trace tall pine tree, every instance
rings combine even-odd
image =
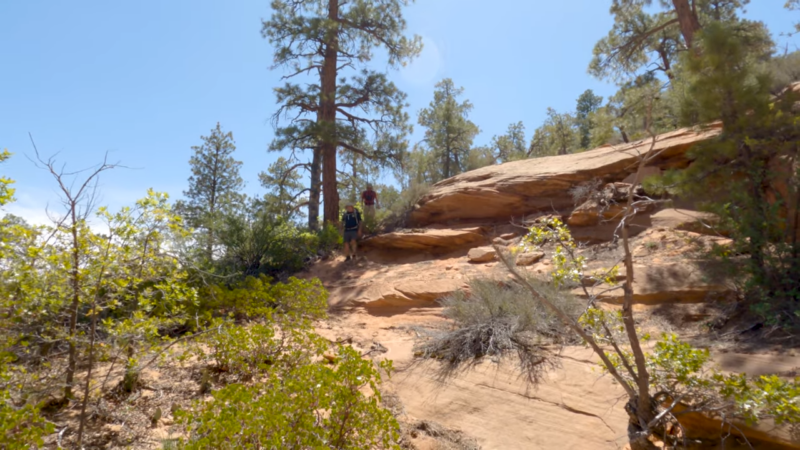
[[[468,120],[468,115],[472,108],[472,104],[467,100],[459,102],[458,98],[463,94],[464,88],[456,88],[452,80],[448,78],[443,80],[435,85],[434,98],[429,107],[420,111],[417,123],[426,128],[424,143],[428,149],[438,161],[441,168],[441,179],[445,179],[462,172],[467,162],[468,156],[474,137],[478,134],[479,130],[475,124]]]
[[[338,150],[357,153],[367,158],[386,164],[401,158],[406,146],[405,135],[409,132],[408,117],[404,112],[405,96],[383,74],[365,69],[375,49],[380,48],[386,52],[390,66],[396,67],[410,60],[421,50],[420,38],[408,39],[403,35],[406,25],[402,17],[402,7],[408,4],[409,0],[272,0],[272,18],[263,22],[262,33],[276,49],[274,56],[275,66],[287,67],[290,71],[284,78],[298,80],[276,89],[277,102],[281,105],[275,119],[291,114],[291,123],[278,132],[280,139],[289,143],[310,142],[315,155],[311,163],[311,184],[313,188],[320,163],[325,222],[338,223],[339,203],[337,165]],[[359,146],[359,140],[370,134],[372,144],[370,148]],[[309,202],[309,222],[315,214],[314,205]]]
[[[206,251],[206,256],[209,260],[213,259],[214,246],[219,240],[218,236],[225,216],[241,205],[244,197],[240,192],[244,185],[239,170],[242,163],[234,159],[232,155],[236,148],[232,132],[223,132],[219,122],[209,136],[202,136],[203,145],[191,147],[194,153],[190,160],[192,174],[189,179],[189,189],[183,193],[187,199],[178,203],[177,207],[190,226],[203,232],[202,238]]]
[[[602,104],[603,98],[594,94],[591,89],[588,89],[578,97],[576,104],[575,119],[578,128],[580,143],[580,147],[585,150],[591,147],[591,133],[594,126],[592,115],[599,109]]]

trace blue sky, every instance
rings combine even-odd
[[[25,157],[34,153],[27,134],[31,132],[42,155],[49,156],[59,152],[57,159],[75,170],[99,162],[105,152],[131,169],[117,169],[101,177],[102,203],[117,208],[143,196],[149,186],[178,198],[186,187],[191,148],[219,122],[234,134],[248,193],[260,193],[257,174],[279,155],[265,151],[272,137],[270,118],[276,109],[272,88],[280,84],[281,71],[270,71],[273,50],[260,34],[261,19],[270,15],[269,0],[212,1],[208,0],[72,1],[21,0],[0,2],[0,16],[5,19],[0,34],[0,146],[16,154],[0,168],[0,172],[17,180],[17,202],[5,209],[36,222],[44,221],[44,207],[58,208],[54,182]],[[614,92],[614,87],[589,77],[586,70],[594,43],[610,29],[609,0],[497,0],[420,0],[406,9],[408,32],[422,35],[426,49],[413,64],[388,76],[408,95],[411,118],[431,101],[434,83],[450,76],[475,106],[471,118],[482,130],[475,144],[487,143],[493,135],[503,133],[510,122],[524,121],[529,135],[542,121],[547,107],[570,111],[578,95],[589,87],[604,96]],[[800,15],[783,10],[783,0],[756,0],[748,9],[748,18],[765,21],[774,33],[789,32]],[[777,37],[779,44],[795,49],[796,39]],[[422,131],[417,125],[411,142],[419,141]]]

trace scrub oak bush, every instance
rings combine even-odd
[[[251,385],[231,384],[214,393],[210,401],[199,401],[191,409],[177,413],[178,421],[187,427],[188,435],[177,447],[183,449],[216,449],[265,448],[298,449],[326,448],[337,449],[398,449],[399,427],[391,412],[381,406],[380,384],[382,376],[380,370],[391,370],[391,363],[382,363],[379,370],[372,361],[362,359],[360,354],[349,346],[339,346],[336,365],[332,366],[319,362],[306,362],[265,371],[257,383]]]

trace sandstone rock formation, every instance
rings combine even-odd
[[[471,227],[456,229],[431,229],[401,230],[372,237],[361,242],[362,248],[378,248],[382,249],[427,251],[437,253],[452,251],[463,247],[485,242],[487,239],[480,227]]]
[[[573,208],[573,201],[569,193],[570,188],[596,178],[607,182],[621,181],[636,170],[639,157],[650,149],[652,143],[649,139],[628,144],[603,147],[581,153],[517,161],[495,166],[490,166],[458,175],[438,183],[424,196],[411,214],[410,219],[414,226],[461,221],[486,221],[507,222],[513,218],[519,218],[536,211],[548,211]],[[659,156],[651,162],[651,166],[661,169],[686,166],[685,152],[694,144],[719,135],[720,127],[715,126],[701,132],[684,129],[658,136],[653,152],[659,152]]]

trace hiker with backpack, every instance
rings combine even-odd
[[[343,234],[344,250],[346,257],[345,261],[356,258],[357,245],[357,241],[362,235],[363,222],[360,213],[356,210],[352,204],[348,204],[342,217],[340,228]]]
[[[374,219],[376,207],[379,207],[378,201],[378,197],[377,193],[373,189],[372,184],[367,184],[366,189],[362,194],[361,198],[363,203],[365,214],[368,219]]]

